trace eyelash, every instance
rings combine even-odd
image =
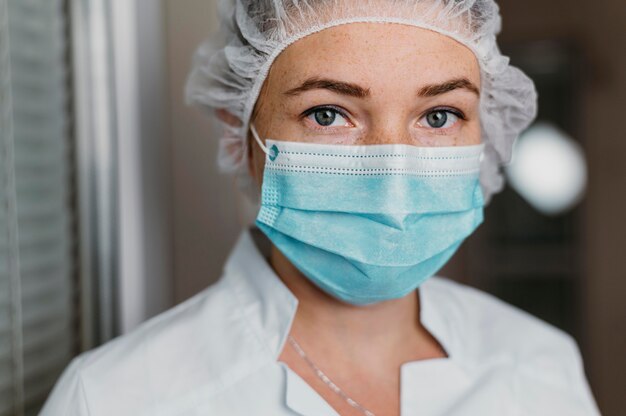
[[[455,108],[451,107],[442,106],[440,107],[435,107],[425,112],[420,118],[424,117],[430,113],[440,111],[444,111],[449,112],[453,114],[462,120],[466,120],[467,119],[464,113],[461,111]]]
[[[324,105],[311,108],[302,113],[301,118],[303,119],[316,112],[324,110],[330,110],[335,112],[348,120],[349,117],[346,112],[340,108],[332,105]],[[460,119],[466,121],[467,119],[464,113],[456,108],[444,106],[438,106],[430,109],[425,112],[419,117],[420,119],[431,113],[439,111],[444,111],[452,113]],[[316,126],[312,129],[319,130],[325,130],[328,131],[333,129],[337,127]],[[432,130],[439,131],[444,131],[448,129],[443,129],[431,128]]]
[[[301,118],[303,119],[307,117],[316,112],[324,110],[330,110],[335,112],[347,119],[350,117],[344,111],[338,107],[330,105],[322,105],[324,106],[319,106],[309,109],[302,113]],[[325,131],[336,129],[336,127],[316,126],[312,129],[319,130],[327,130]]]

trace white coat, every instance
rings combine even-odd
[[[328,416],[337,414],[322,397],[285,364],[277,361],[296,311],[298,301],[268,265],[251,233],[242,233],[219,281],[186,301],[147,321],[136,329],[74,359],[60,378],[42,410],[41,416],[192,416],[278,416],[285,415]],[[435,275],[419,286],[421,321],[446,350],[449,357],[406,362],[401,368],[401,416],[543,416],[590,416],[599,414],[584,373],[578,347],[570,335],[486,293]]]

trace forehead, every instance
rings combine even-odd
[[[479,85],[480,81],[480,71],[477,59],[471,50],[456,40],[437,32],[410,25],[392,23],[360,22],[340,25],[328,28],[305,37],[288,46],[277,58],[272,65],[272,72],[282,80],[282,84],[296,82],[311,76],[330,76],[346,80],[366,82],[373,90],[378,86],[388,86],[393,82],[419,85],[445,81],[452,78],[465,77]]]

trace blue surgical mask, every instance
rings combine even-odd
[[[373,145],[336,145],[267,140],[264,145],[252,125],[254,137],[266,153],[260,210],[255,223],[289,261],[322,290],[334,297],[350,304],[363,305],[403,297],[412,291],[441,268],[457,250],[463,241],[482,223],[484,200],[479,181],[479,170],[484,144],[448,147],[420,147],[397,144]]]

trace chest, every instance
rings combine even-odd
[[[459,416],[475,415],[488,416],[518,416],[524,414],[518,410],[511,370],[505,367],[485,369],[475,374],[468,374],[455,363],[448,360],[431,359],[416,362],[402,368],[398,385],[398,396],[397,407],[382,415]],[[279,416],[284,415],[319,416],[357,415],[364,414],[349,407],[333,407],[334,402],[319,394],[316,389],[285,364],[278,361],[272,368],[251,376],[239,383],[236,388],[225,391],[187,414],[196,415],[219,415],[226,414],[234,416],[255,414]],[[370,380],[368,393],[372,395],[384,394],[386,387],[375,380]]]
[[[319,369],[312,369],[301,361],[291,362],[287,361],[282,363],[292,392],[296,396],[310,395],[312,399],[325,401],[331,409],[327,409],[329,414],[334,414],[333,411],[343,416],[400,415],[400,381],[395,371],[390,371],[378,377],[370,377],[367,373],[347,375],[340,379],[336,378],[332,373],[325,373]],[[330,366],[331,371],[336,367]]]

